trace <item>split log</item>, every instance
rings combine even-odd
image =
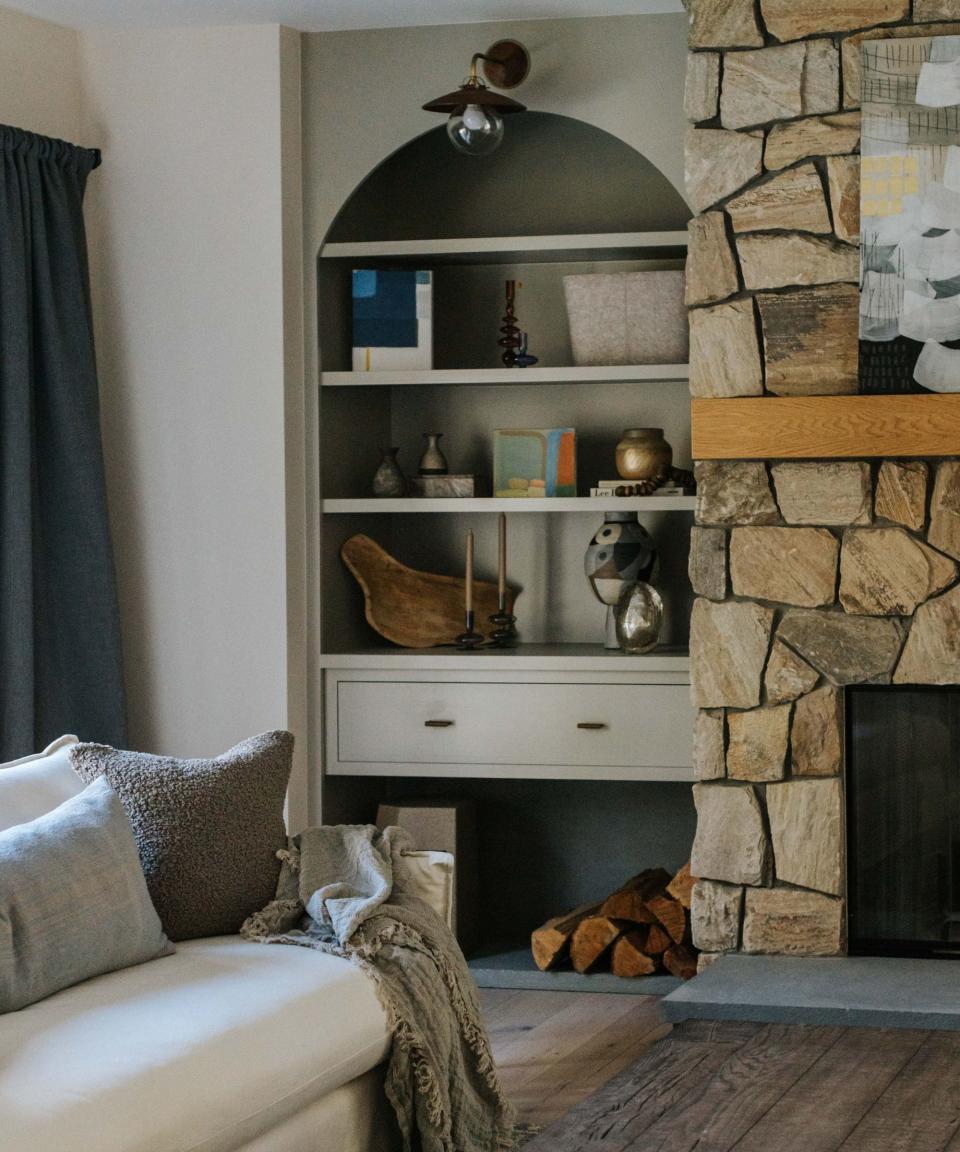
[[[662,893],[671,880],[670,874],[663,869],[648,869],[634,877],[604,901],[601,910],[601,915],[631,921],[635,923],[652,923],[656,917],[648,907],[649,900]]]
[[[647,932],[642,928],[628,931],[613,943],[611,958],[611,971],[618,977],[632,978],[655,973],[657,966],[656,960],[646,953]]]
[[[663,958],[664,965],[670,973],[685,980],[692,979],[697,973],[697,953],[693,948],[685,944],[676,944],[664,953]]]
[[[568,913],[551,919],[531,933],[531,948],[535,962],[540,970],[546,971],[555,967],[568,957],[571,938],[578,924],[585,918],[598,912],[601,905],[594,903],[582,905]]]
[[[674,945],[674,941],[663,927],[657,923],[648,927],[644,950],[651,956],[662,954]]]
[[[645,905],[676,943],[682,943],[687,929],[687,912],[683,905],[671,896],[664,893],[648,900]]]
[[[578,973],[584,973],[595,967],[605,956],[612,945],[624,932],[625,924],[603,915],[595,915],[583,918],[575,928],[570,943],[570,956],[573,967]]]
[[[689,910],[691,906],[692,889],[697,879],[691,875],[689,860],[675,875],[666,889],[667,893],[680,903],[683,907]]]

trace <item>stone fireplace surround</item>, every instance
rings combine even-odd
[[[698,513],[691,543],[690,575],[697,596],[691,626],[692,691],[699,711],[695,739],[697,829],[691,870],[701,878],[693,893],[693,933],[704,966],[722,952],[835,955],[846,951],[843,686],[858,683],[960,684],[960,460],[837,461],[709,461],[697,463]],[[691,309],[691,393],[696,397],[843,394],[857,391],[859,44],[865,38],[960,34],[959,0],[713,0],[689,0],[690,40],[686,89],[688,198],[698,214],[690,223],[687,302]]]

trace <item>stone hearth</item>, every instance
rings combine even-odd
[[[696,600],[691,627],[692,692],[699,712],[695,737],[697,831],[693,854],[693,933],[705,966],[723,952],[831,955],[845,952],[844,686],[855,684],[960,684],[960,460],[698,462],[699,498],[689,566]],[[699,215],[691,222],[687,285],[691,332],[691,393],[696,397],[837,395],[857,391],[860,42],[866,39],[960,33],[960,0],[895,0],[756,0],[689,0],[690,42],[686,88],[688,197]]]

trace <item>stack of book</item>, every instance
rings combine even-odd
[[[618,479],[616,480],[602,480],[589,490],[591,497],[604,497],[608,498],[613,496],[628,497],[634,497],[639,495],[664,496],[681,496],[688,494],[683,485],[669,484],[659,487],[652,493],[637,492],[637,485],[627,480]]]

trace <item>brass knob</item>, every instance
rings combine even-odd
[[[439,719],[435,720],[429,720],[425,721],[425,727],[442,728],[446,728],[454,725],[454,721],[450,720],[442,720]]]
[[[607,728],[606,723],[598,722],[580,722],[576,725],[578,729],[587,730],[602,730]]]

